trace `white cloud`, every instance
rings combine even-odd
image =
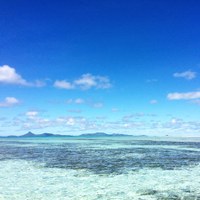
[[[36,115],[37,117],[39,113],[36,111],[28,111],[27,113],[26,111],[26,115],[28,118],[32,118],[31,119],[36,117]]]
[[[59,80],[55,81],[54,86],[55,87],[65,89],[75,89],[79,88],[83,90],[92,89],[90,88],[105,89],[110,88],[112,86],[108,77],[100,76],[95,76],[91,74],[83,74],[80,78],[75,80],[71,82],[69,82],[65,80]]]
[[[198,121],[186,121],[182,119],[177,118],[173,118],[169,121],[161,123],[161,127],[169,133],[171,133],[170,134],[174,132],[174,133],[181,134],[182,136],[186,134],[187,135],[191,135],[191,136],[196,133],[199,134],[200,122]]]
[[[112,86],[108,77],[98,76],[96,76],[97,88],[104,89],[111,88]]]
[[[75,85],[79,86],[83,89],[89,89],[93,87],[103,89],[110,88],[111,86],[110,80],[106,77],[102,76],[95,76],[91,74],[83,74],[80,79],[75,80]]]
[[[179,78],[184,78],[188,80],[194,79],[196,76],[196,72],[194,72],[189,70],[187,71],[186,71],[178,73],[178,72],[173,74],[174,77]]]
[[[77,104],[84,104],[85,102],[85,100],[80,98],[78,98],[74,100],[74,103]]]
[[[97,86],[96,77],[90,74],[83,74],[80,79],[78,79],[74,81],[75,85],[79,86],[84,89],[90,89],[92,87]]]
[[[170,120],[172,121],[169,123],[173,124],[173,125],[178,123],[178,120],[174,118]]]
[[[18,74],[15,69],[7,65],[2,65],[4,66],[0,66],[0,82],[3,83],[8,84],[12,84],[25,85],[25,86],[29,85],[27,81],[21,77],[22,76]]]
[[[22,77],[21,75],[16,72],[15,68],[13,68],[7,65],[2,65],[4,66],[0,66],[0,83],[7,84],[21,85],[26,86],[38,87],[42,87],[46,85],[47,84],[43,81],[39,80],[37,80],[33,82],[29,82],[23,78]]]
[[[60,80],[56,80],[54,84],[54,87],[62,89],[74,89],[74,85],[69,82],[64,80],[62,80],[58,81]]]
[[[75,125],[75,119],[72,117],[71,117],[67,119],[66,124],[71,126]]]
[[[183,100],[181,99],[185,100],[194,99],[199,99],[200,97],[200,91],[198,91],[196,92],[181,93],[176,92],[174,93],[169,93],[167,96],[168,99],[171,100]]]
[[[14,97],[6,97],[4,101],[0,102],[0,107],[11,107],[16,105],[20,103],[19,100]]]

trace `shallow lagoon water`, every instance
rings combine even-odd
[[[153,200],[176,199],[195,200],[200,199],[200,144],[199,140],[185,139],[147,138],[121,137],[111,138],[25,138],[27,139],[18,138],[0,139],[0,199],[5,200],[44,200],[48,199],[85,200],[108,200],[112,199],[119,200]]]

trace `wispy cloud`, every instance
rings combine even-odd
[[[105,105],[101,102],[99,102],[88,100],[81,98],[77,98],[75,99],[67,99],[66,103],[69,104],[85,105],[95,108],[101,108]]]
[[[74,100],[74,103],[77,104],[84,104],[85,102],[85,100],[81,98],[78,98]]]
[[[74,85],[69,82],[65,80],[56,80],[54,84],[54,87],[62,89],[68,89],[69,90],[70,89],[74,89],[76,87]]]
[[[160,124],[161,126],[164,130],[168,130],[168,132],[173,133],[173,132],[183,134],[181,135],[185,134],[188,135],[192,135],[196,133],[199,133],[200,123],[200,121],[186,121],[182,119],[178,118],[173,118],[171,119],[169,120],[171,121],[164,122]]]
[[[197,73],[193,71],[189,70],[187,71],[181,72],[177,72],[173,74],[174,77],[179,78],[184,78],[188,80],[190,80],[196,78],[196,75]]]
[[[67,112],[74,113],[81,113],[83,111],[79,109],[70,109],[66,111],[69,111]]]
[[[4,66],[0,66],[0,83],[3,84],[7,84],[20,85],[25,86],[42,87],[46,85],[46,83],[44,81],[36,80],[32,82],[29,82],[23,78],[22,77],[21,75],[16,72],[15,68],[13,68],[8,65],[2,65]]]
[[[37,112],[39,111],[28,111],[27,113],[26,111],[26,116],[30,119],[32,119],[36,117],[36,115],[37,117],[39,113]]]
[[[66,103],[69,104],[84,104],[85,102],[85,100],[81,98],[78,98],[74,99],[67,99]]]
[[[95,76],[91,74],[83,74],[80,79],[78,79],[74,81],[75,85],[79,86],[83,89],[89,89],[93,87],[103,89],[110,88],[111,86],[110,80],[106,77],[102,76]]]
[[[20,101],[14,97],[7,97],[3,100],[5,101],[0,102],[0,107],[11,107],[16,105],[20,103]]]
[[[112,107],[111,112],[118,112],[120,110],[117,108],[113,108]]]
[[[99,102],[95,103],[94,102],[92,106],[95,108],[102,108],[103,107],[103,103]]]
[[[74,81],[75,85],[79,86],[83,89],[90,89],[92,87],[96,87],[97,85],[96,77],[90,74],[85,74],[81,76],[82,77]]]
[[[157,104],[159,102],[157,100],[153,99],[154,100],[150,100],[150,104]]]
[[[59,80],[55,81],[54,86],[54,87],[62,89],[78,89],[87,90],[92,88],[101,89],[106,89],[111,87],[112,86],[108,77],[102,76],[95,76],[91,74],[87,73],[89,74],[83,74],[80,78],[76,79],[75,80],[71,82],[64,80]]]
[[[34,82],[30,83],[29,82],[30,86],[38,87],[42,87],[46,86],[46,82],[41,80],[35,80]]]
[[[199,99],[200,97],[200,91],[198,91],[196,92],[179,93],[177,92],[173,93],[169,93],[167,96],[168,99],[171,100],[186,100],[195,99]]]

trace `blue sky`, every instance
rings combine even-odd
[[[55,1],[37,0],[3,1],[1,2],[0,25],[0,135],[14,134],[19,135],[29,131],[36,133],[51,132],[62,134],[75,134],[97,132],[158,135],[195,136],[200,136],[200,41],[199,37],[200,33],[200,14],[199,9],[200,3],[196,0],[187,1],[171,0],[134,0],[130,1],[108,0],[95,1],[87,0],[63,1],[59,0]]]

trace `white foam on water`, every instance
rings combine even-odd
[[[174,170],[150,169],[147,168],[118,175],[100,175],[94,174],[86,170],[77,170],[53,168],[46,168],[41,165],[32,162],[21,160],[5,160],[0,162],[0,199],[3,200],[69,200],[144,200],[167,199],[177,199],[194,200],[200,198],[200,166],[190,167],[184,167],[180,169]]]

